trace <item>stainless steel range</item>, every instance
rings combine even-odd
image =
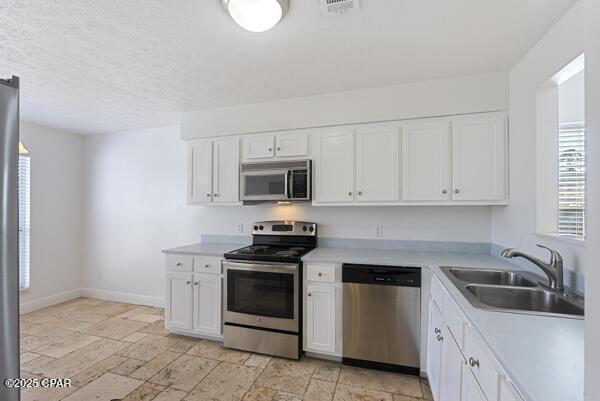
[[[300,357],[301,351],[302,315],[301,304],[302,256],[317,246],[317,225],[313,223],[293,221],[267,221],[255,223],[253,229],[253,245],[227,253],[223,263],[225,278],[224,346],[249,351],[296,359]]]

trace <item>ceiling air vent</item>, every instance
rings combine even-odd
[[[320,0],[322,10],[325,15],[338,15],[355,12],[359,9],[359,0]]]

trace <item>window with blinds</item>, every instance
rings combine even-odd
[[[20,289],[26,289],[30,287],[30,171],[30,157],[26,150],[21,146],[18,159],[18,191],[19,213],[19,281]]]
[[[585,129],[584,124],[569,124],[560,126],[558,143],[559,147],[558,198],[558,234],[576,237],[581,239],[585,238],[585,186],[586,182],[585,147]]]

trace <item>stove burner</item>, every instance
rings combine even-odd
[[[291,247],[290,250],[297,251],[301,251],[305,249],[304,247]]]
[[[238,250],[239,253],[254,254],[260,252],[264,252],[269,250],[271,248],[268,246],[255,245],[257,246],[252,246]]]
[[[279,251],[275,253],[278,256],[282,256],[286,257],[293,256],[297,256],[298,254],[299,253],[295,250],[291,249],[287,250],[285,250]]]

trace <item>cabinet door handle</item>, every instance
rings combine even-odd
[[[479,369],[480,364],[479,360],[472,357],[469,357],[469,364],[472,368],[473,367],[477,366]]]
[[[460,189],[455,189],[454,192],[455,193],[457,194],[460,193]]]
[[[208,268],[211,266],[209,264],[205,264],[204,268]]]
[[[362,195],[362,191],[358,191],[358,195]]]
[[[197,286],[199,283],[198,282],[194,282],[194,286]]]
[[[278,150],[276,151],[281,151],[281,147],[278,146],[276,149]]]
[[[214,193],[213,197],[214,195],[214,197],[218,197],[218,193]]]
[[[439,342],[443,341],[443,336],[440,336],[438,333],[437,338],[437,339]]]
[[[184,265],[180,262],[177,262],[176,265],[177,266],[181,266]]]
[[[188,285],[192,282],[188,280],[186,283]]]
[[[348,191],[348,195],[351,196],[352,194],[351,190],[349,193]]]
[[[273,149],[270,147],[268,149],[269,152],[272,152]]]
[[[207,193],[206,196],[209,197],[212,195],[209,193]]]
[[[448,191],[445,189],[444,188],[441,192],[443,193],[441,194],[447,194]]]
[[[441,334],[441,330],[437,328],[434,329],[435,334]]]
[[[319,277],[322,277],[323,274],[320,272],[318,274]]]
[[[312,293],[308,293],[307,296],[311,297],[312,295]]]

